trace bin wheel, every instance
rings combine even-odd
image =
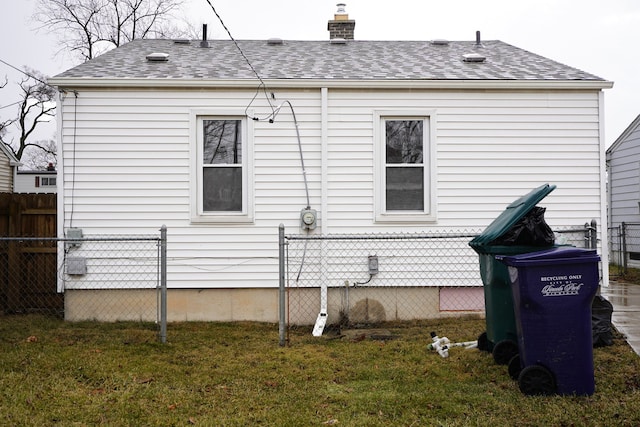
[[[509,375],[513,380],[517,381],[522,370],[520,358],[520,354],[517,354],[511,358],[508,364],[508,371]]]
[[[487,334],[485,331],[478,336],[477,342],[477,346],[478,350],[488,352],[489,350],[489,343],[488,339]]]
[[[497,343],[494,347],[492,352],[494,359],[497,364],[503,365],[507,365],[512,358],[518,353],[518,346],[516,342],[511,340],[502,340]]]
[[[522,393],[526,395],[551,395],[555,394],[557,389],[554,374],[546,368],[540,365],[531,365],[522,369],[518,378],[519,387]]]

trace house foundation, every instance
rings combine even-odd
[[[327,324],[346,322],[353,324],[372,324],[390,321],[404,321],[444,317],[468,312],[475,313],[484,311],[483,289],[478,287],[460,288],[420,287],[391,288],[360,287],[356,288],[329,288],[327,292]],[[194,321],[219,321],[223,322],[250,321],[278,323],[279,318],[278,289],[169,289],[167,293],[167,322]],[[65,290],[65,319],[69,321],[95,320],[100,321],[146,321],[153,322],[158,319],[159,294],[155,289],[117,290]],[[319,288],[290,288],[287,292],[288,303],[286,309],[287,323],[297,325],[313,325],[320,310],[321,294]]]

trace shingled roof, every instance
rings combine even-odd
[[[483,41],[480,47],[473,41],[430,42],[426,41],[368,41],[352,40],[344,41],[242,40],[236,42],[263,80],[377,81],[449,81],[453,80],[476,81],[584,81],[606,83],[602,78],[500,41]],[[147,39],[133,41],[56,76],[52,81],[56,84],[77,80],[150,79],[171,82],[186,80],[226,81],[256,80],[256,76],[232,40],[208,40],[209,47],[201,47],[201,41]],[[154,52],[166,54],[167,61],[150,61],[146,57]],[[468,62],[463,59],[470,54],[476,54],[477,62]]]

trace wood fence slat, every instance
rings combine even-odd
[[[0,254],[3,260],[0,264],[0,274],[7,279],[0,281],[0,312],[9,313],[40,312],[61,313],[64,306],[63,296],[57,293],[57,262],[52,262],[52,254],[56,260],[57,246],[54,241],[42,243],[38,246],[17,241],[9,241],[1,247]],[[53,238],[57,236],[56,204],[57,200],[56,194],[32,194],[0,193],[0,237],[32,237]]]

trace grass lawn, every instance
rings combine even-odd
[[[341,338],[337,336],[312,337],[309,330],[294,331],[290,347],[278,347],[278,325],[251,323],[193,323],[169,324],[168,344],[157,342],[155,326],[135,323],[72,323],[36,316],[0,316],[0,425],[68,426],[103,425],[303,426],[310,425],[371,426],[453,426],[466,425],[571,426],[640,425],[640,359],[617,334],[613,346],[594,349],[596,393],[588,397],[528,397],[521,394],[516,383],[507,375],[507,367],[495,364],[489,353],[453,347],[446,359],[426,347],[432,330],[455,341],[474,340],[485,328],[484,320],[476,318],[453,319],[402,325],[385,325],[395,338],[387,340]]]

